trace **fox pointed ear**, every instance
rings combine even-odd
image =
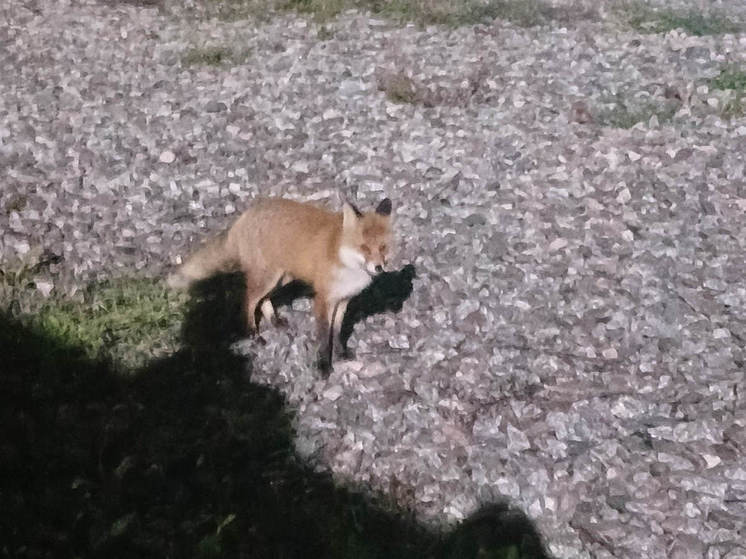
[[[354,225],[362,214],[359,211],[353,204],[346,200],[343,206],[343,227],[346,229]]]
[[[357,217],[362,217],[362,213],[359,209],[351,200],[348,196],[344,195],[342,195],[342,199],[344,207],[349,206]]]
[[[390,216],[392,209],[392,201],[388,198],[384,198],[379,204],[376,209],[376,213],[383,216]]]

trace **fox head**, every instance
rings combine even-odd
[[[363,269],[371,276],[384,272],[387,256],[390,250],[391,232],[391,218],[392,204],[390,199],[384,198],[379,204],[374,212],[360,212],[355,206],[348,202],[344,203],[343,214],[343,226],[342,239],[340,247],[340,259],[345,267]]]

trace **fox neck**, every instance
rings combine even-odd
[[[348,299],[358,294],[370,284],[372,280],[370,275],[365,268],[365,259],[361,253],[353,248],[343,244],[339,246],[338,255],[338,263],[332,272],[332,283],[330,291],[330,299],[334,301]]]
[[[338,256],[339,264],[341,267],[353,269],[360,269],[361,271],[365,271],[365,258],[359,251],[352,247],[344,244],[341,244],[338,250]]]

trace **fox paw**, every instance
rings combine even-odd
[[[248,327],[246,330],[246,337],[253,340],[262,346],[266,346],[268,342],[259,332],[257,328]]]
[[[317,362],[317,367],[323,379],[327,379],[332,371],[333,369],[332,365],[331,360],[328,355],[320,355]]]
[[[287,319],[283,317],[279,317],[275,315],[275,316],[272,321],[273,326],[276,328],[280,329],[284,329],[288,327],[289,323]]]
[[[339,346],[335,347],[335,356],[343,360],[355,360],[355,354],[354,350],[350,349],[347,347],[343,347]]]

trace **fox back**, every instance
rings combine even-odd
[[[376,212],[362,213],[347,204],[341,215],[310,204],[284,199],[263,199],[253,204],[237,221],[229,231],[225,243],[225,250],[234,257],[241,269],[252,274],[260,274],[261,269],[270,272],[282,272],[312,285],[317,291],[331,289],[336,269],[340,268],[363,272],[370,277],[383,270],[390,241],[390,217]]]

